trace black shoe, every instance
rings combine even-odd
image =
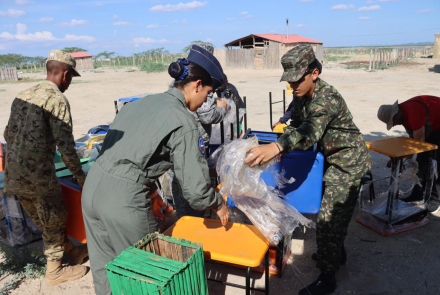
[[[344,244],[342,244],[341,255],[341,260],[340,265],[345,265],[346,263],[347,258],[347,254],[345,249]],[[312,256],[312,260],[317,261],[318,261],[319,257],[318,253],[313,253]]]
[[[331,294],[335,291],[337,286],[335,276],[330,276],[322,274],[321,274],[316,281],[311,284],[305,288],[301,289],[298,294],[301,295],[322,295]]]

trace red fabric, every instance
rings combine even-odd
[[[399,105],[403,113],[404,119],[403,126],[414,131],[419,129],[425,125],[426,109],[425,105],[421,103],[413,100],[423,101],[429,108],[429,122],[433,131],[440,131],[440,97],[430,96],[418,96],[410,99],[400,104]]]

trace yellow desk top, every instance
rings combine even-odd
[[[229,223],[225,226],[222,226],[220,221],[194,217],[185,216],[180,219],[172,226],[163,233],[165,235],[188,240],[192,242],[202,243],[205,257],[206,260],[213,260],[250,267],[257,267],[261,262],[269,248],[269,243],[266,239],[255,226],[236,223]]]
[[[401,157],[423,152],[435,150],[438,148],[437,145],[431,144],[426,142],[422,142],[411,138],[405,137],[397,137],[393,138],[388,138],[374,141],[370,142],[366,142],[367,146],[369,149],[391,157]]]

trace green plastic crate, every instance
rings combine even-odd
[[[132,294],[177,295],[198,294],[203,295],[208,294],[207,280],[205,270],[203,250],[202,245],[181,239],[166,236],[156,233],[145,236],[141,241],[125,250],[117,257],[106,265],[107,273],[112,291],[114,295],[122,294],[127,295]]]

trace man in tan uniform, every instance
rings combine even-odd
[[[87,267],[80,265],[88,255],[87,247],[77,247],[72,244],[65,234],[65,228],[67,212],[62,197],[61,188],[57,179],[53,160],[57,146],[62,155],[63,161],[82,187],[85,179],[78,156],[75,149],[75,144],[72,133],[72,121],[69,102],[63,93],[69,86],[73,76],[80,76],[75,68],[76,62],[69,54],[59,50],[52,50],[47,59],[47,79],[40,84],[19,93],[12,104],[10,117],[4,133],[4,137],[7,143],[8,151],[6,156],[5,183],[5,191],[18,197],[21,204],[37,226],[43,231],[44,253],[47,259],[46,281],[47,285],[55,285],[67,281],[78,279],[87,273]],[[61,262],[64,253],[68,255],[71,266],[63,266]]]

